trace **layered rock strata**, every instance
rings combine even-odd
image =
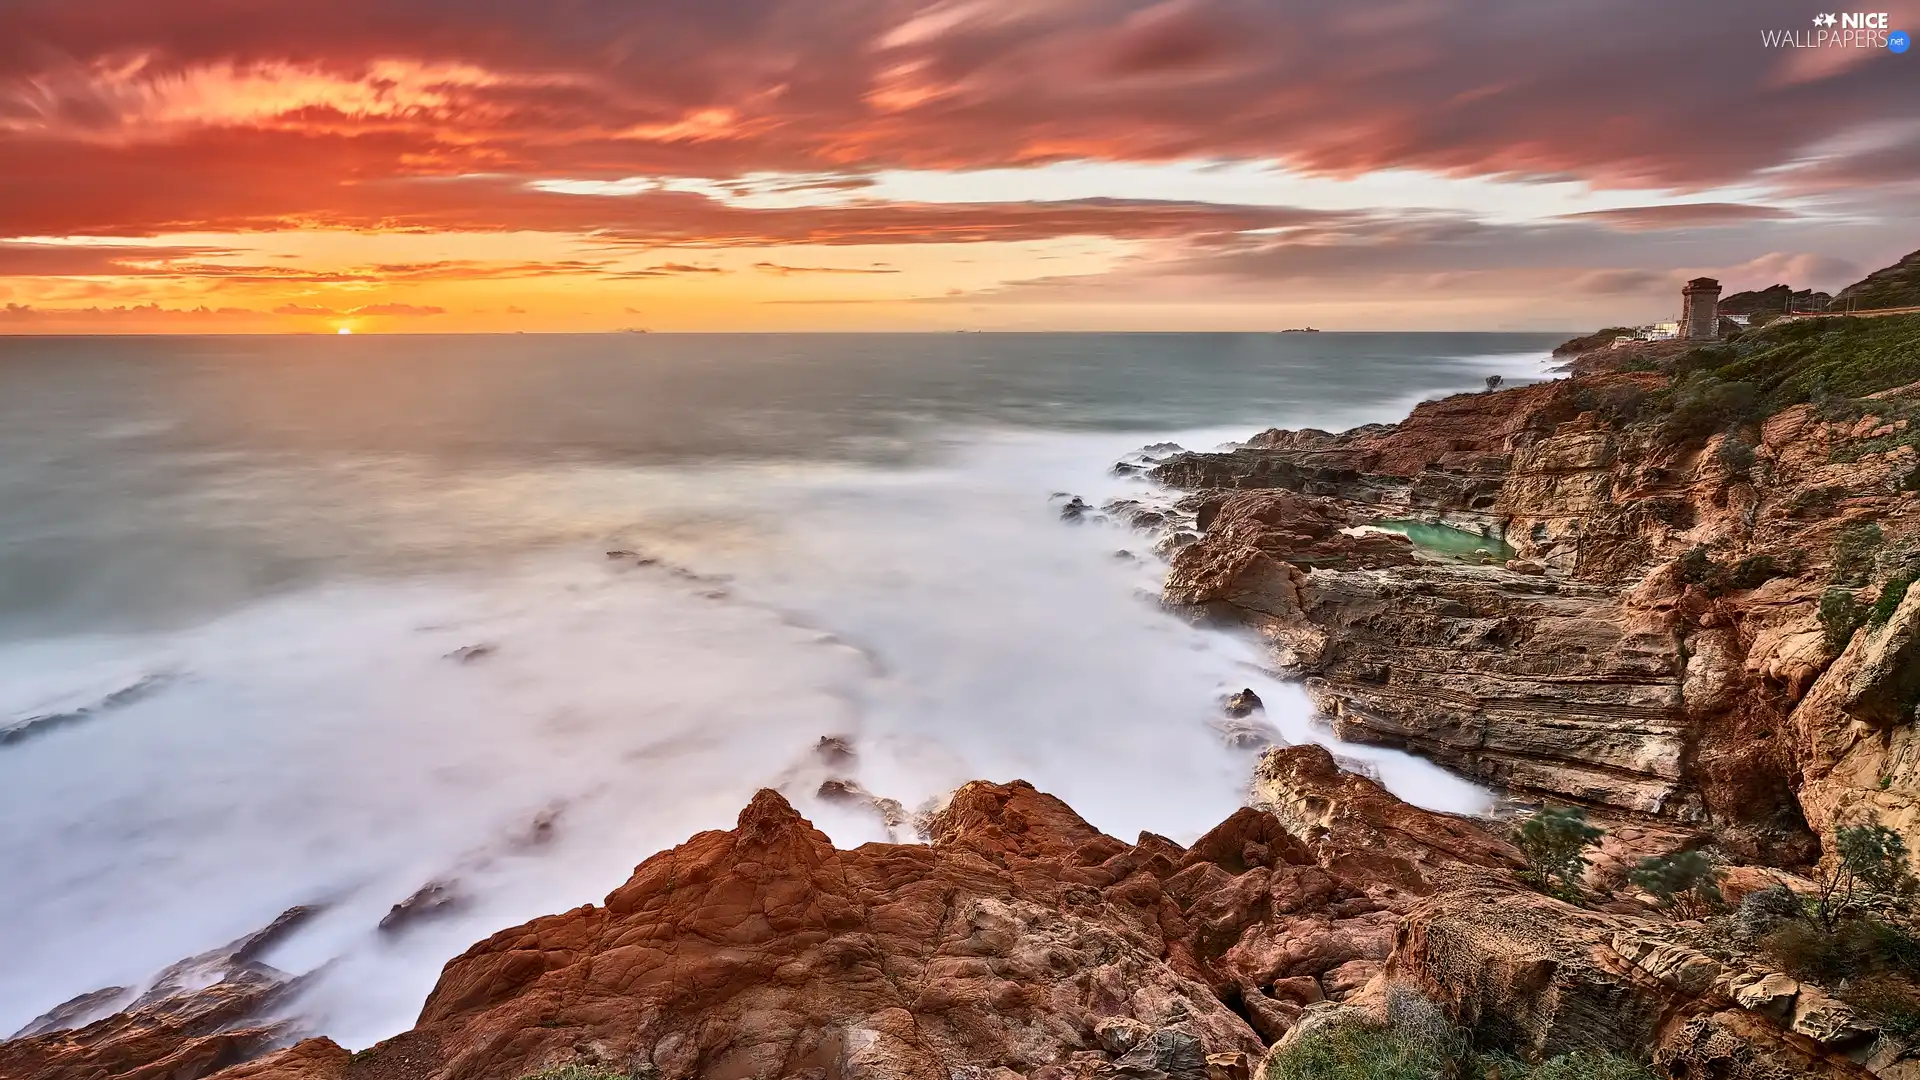
[[[1740,856],[1790,863],[1813,856],[1812,832],[1867,812],[1920,842],[1910,795],[1915,689],[1912,605],[1836,641],[1820,615],[1850,534],[1870,529],[1881,553],[1920,550],[1913,448],[1896,437],[1920,385],[1888,393],[1887,415],[1831,420],[1802,404],[1766,419],[1748,462],[1719,434],[1695,446],[1670,445],[1653,425],[1628,421],[1668,380],[1658,373],[1605,373],[1422,404],[1405,422],[1345,432],[1267,431],[1232,452],[1176,454],[1153,467],[1152,478],[1182,491],[1193,541],[1175,547],[1163,595],[1172,607],[1250,629],[1265,641],[1276,672],[1299,677],[1341,737],[1407,748],[1502,789],[1706,829]],[[1448,528],[1465,533],[1465,553],[1400,540],[1382,529]],[[1865,606],[1894,579],[1885,557],[1849,590]]]

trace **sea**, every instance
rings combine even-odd
[[[353,1049],[410,1027],[445,961],[499,928],[601,899],[650,854],[731,822],[757,788],[776,786],[840,846],[916,837],[863,804],[820,798],[822,781],[843,778],[913,814],[972,779],[1032,781],[1112,835],[1194,838],[1244,802],[1255,752],[1230,746],[1213,726],[1224,693],[1253,687],[1285,740],[1323,742],[1415,804],[1470,813],[1488,805],[1485,791],[1407,754],[1338,744],[1243,635],[1190,625],[1157,605],[1165,565],[1121,524],[1061,519],[1061,499],[1137,497],[1153,484],[1109,467],[1149,443],[1213,450],[1268,426],[1340,429],[1399,418],[1424,398],[1545,377],[1556,334],[958,334],[0,338],[0,1038],[74,994],[144,983],[168,964],[254,931],[297,904],[322,912],[261,959],[313,979],[288,1010]],[[392,933],[378,929],[391,907],[436,881],[455,902]],[[826,736],[853,754],[820,754]]]

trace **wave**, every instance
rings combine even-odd
[[[939,466],[900,468],[828,465],[633,470],[576,463],[512,476],[511,492],[539,491],[555,540],[464,571],[343,581],[276,597],[185,630],[0,648],[0,670],[191,671],[173,682],[132,682],[59,715],[116,713],[130,723],[52,723],[0,756],[0,864],[32,870],[0,878],[0,1031],[101,985],[137,986],[168,963],[238,937],[298,904],[326,909],[263,959],[288,972],[318,972],[298,1005],[323,1032],[356,1047],[408,1027],[446,957],[500,928],[605,895],[645,856],[703,829],[726,827],[758,786],[777,785],[840,845],[904,838],[901,819],[968,780],[1023,778],[1065,799],[1104,832],[1195,837],[1242,803],[1254,752],[1229,745],[1213,727],[1224,694],[1252,686],[1285,739],[1335,744],[1297,688],[1264,672],[1257,642],[1189,626],[1158,608],[1159,563],[1113,557],[1140,540],[1114,523],[1066,527],[1045,493],[1072,490],[1094,504],[1148,490],[1141,479],[1106,472],[1138,437],[951,430]],[[1340,747],[1412,802],[1475,811],[1486,794],[1434,766],[1391,750]],[[583,540],[580,520],[607,521],[617,498],[627,523]],[[1176,436],[1203,447],[1211,432]]]
[[[37,736],[45,735],[57,729],[93,719],[105,713],[128,707],[146,699],[172,683],[176,677],[172,672],[157,672],[145,675],[133,682],[112,691],[90,703],[76,708],[17,717],[0,727],[0,747],[12,745]]]

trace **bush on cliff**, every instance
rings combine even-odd
[[[1751,423],[1760,417],[1760,395],[1756,386],[1745,382],[1723,382],[1709,375],[1697,374],[1681,381],[1672,392],[1666,414],[1659,426],[1660,439],[1669,446],[1697,444],[1718,433]]]
[[[1681,918],[1701,918],[1721,908],[1724,901],[1718,885],[1723,872],[1700,851],[1683,851],[1668,855],[1643,859],[1627,876],[1631,883],[1656,897],[1662,908]]]
[[[1685,552],[1677,561],[1677,572],[1681,582],[1698,588],[1708,597],[1718,597],[1728,593],[1753,589],[1775,578],[1792,575],[1795,571],[1769,554],[1749,556],[1729,565],[1714,561],[1708,548],[1698,545]]]
[[[1585,811],[1577,807],[1547,807],[1532,815],[1515,830],[1513,841],[1527,859],[1532,883],[1541,890],[1564,898],[1577,900],[1580,894],[1579,882],[1588,864],[1583,850],[1604,836],[1604,831],[1587,823]]]
[[[1885,542],[1883,531],[1877,521],[1853,524],[1842,530],[1836,538],[1831,557],[1833,582],[1838,585],[1863,585],[1872,577],[1878,555]]]
[[[1919,885],[1909,869],[1906,844],[1897,832],[1876,824],[1856,824],[1837,828],[1833,850],[1818,879],[1819,891],[1809,902],[1768,900],[1769,908],[1798,907],[1798,917],[1769,918],[1760,944],[1784,972],[1799,979],[1835,987],[1839,996],[1892,1032],[1920,1032],[1920,939],[1909,929],[1882,916],[1890,910],[1904,916]]]
[[[1455,1074],[1450,1053],[1396,1028],[1342,1023],[1305,1035],[1282,1052],[1269,1057],[1264,1080],[1435,1080]]]
[[[1904,839],[1894,830],[1879,824],[1842,825],[1836,830],[1834,855],[1819,879],[1820,889],[1816,914],[1823,927],[1831,930],[1869,897],[1903,901],[1911,897],[1920,886],[1909,868],[1909,855]]]
[[[1868,620],[1869,624],[1876,627],[1885,625],[1904,600],[1916,577],[1911,573],[1903,573],[1895,576],[1883,585]]]
[[[1473,1080],[1654,1080],[1655,1074],[1645,1065],[1621,1056],[1582,1051],[1577,1051],[1531,1065],[1513,1057],[1500,1056],[1481,1059],[1473,1072],[1465,1075]]]
[[[1466,1033],[1457,1028],[1439,1005],[1408,987],[1397,985],[1388,989],[1384,1022],[1369,1022],[1356,1016],[1332,1022],[1302,1034],[1293,1044],[1268,1056],[1263,1073],[1254,1080],[1653,1080],[1654,1074],[1645,1066],[1623,1056],[1591,1052],[1576,1052],[1533,1064],[1501,1051],[1475,1052]]]
[[[1860,605],[1850,590],[1833,587],[1823,595],[1819,609],[1819,619],[1829,652],[1836,656],[1846,648],[1854,633],[1866,620],[1868,614]]]

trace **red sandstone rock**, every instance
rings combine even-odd
[[[84,1019],[71,1002],[27,1027],[37,1033],[0,1043],[0,1077],[17,1080],[196,1080],[285,1044],[293,1038],[293,1025],[262,1019],[299,986],[299,981],[254,959],[260,952],[285,936],[312,914],[312,909],[294,907],[263,930],[206,953],[183,960],[160,973],[148,989],[120,1011],[72,1029],[60,1026],[64,1021]]]

